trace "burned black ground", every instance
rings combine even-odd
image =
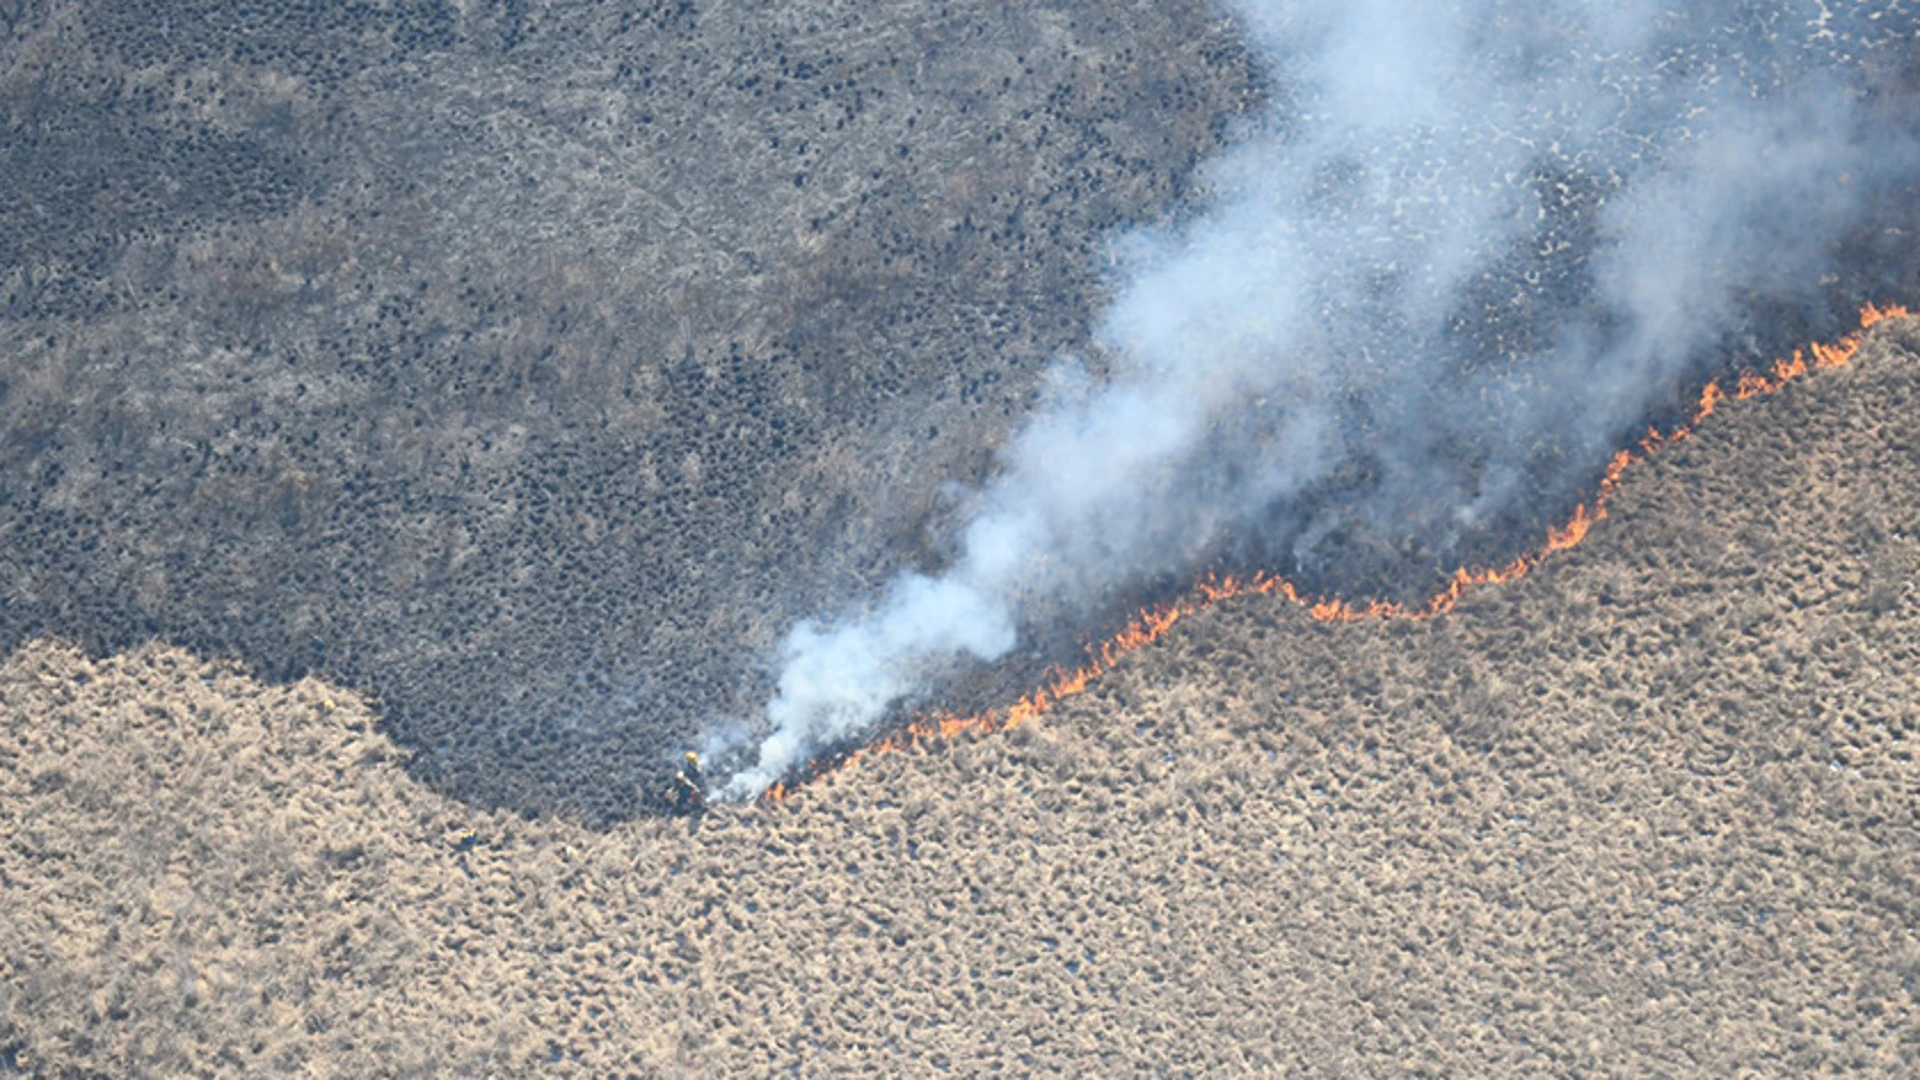
[[[903,567],[938,565],[948,485],[983,477],[1052,356],[1087,349],[1113,230],[1188,212],[1202,161],[1269,94],[1221,12],[1201,2],[1129,8],[1067,0],[1019,6],[607,4],[0,5],[0,650],[51,633],[106,654],[151,638],[244,661],[275,681],[313,672],[377,696],[417,775],[475,803],[610,821],[643,809],[683,748],[711,723],[756,715],[779,637],[794,619],[857,604]],[[1330,561],[1287,566],[1285,530],[1219,551],[1213,569],[1293,572],[1310,591],[1417,596],[1461,562],[1497,562],[1532,544],[1586,492],[1561,475],[1520,511],[1472,536],[1425,544],[1352,526]],[[1916,281],[1911,229],[1857,237],[1821,311],[1756,311],[1751,336],[1728,344],[1722,364],[1737,367],[1841,326],[1853,305]],[[1186,587],[1169,577],[1060,623],[1036,620],[1033,648],[951,690],[951,708],[1001,702],[1135,608]],[[1864,63],[1890,123],[1907,116],[1913,64],[1882,48]],[[1518,348],[1522,326],[1487,329],[1489,350]],[[1315,495],[1336,506],[1356,474]]]
[[[1102,242],[1116,226],[1171,213],[1232,116],[1258,93],[1231,28],[1198,3],[1115,14],[1102,4],[948,11],[905,5],[493,5],[458,13],[450,5],[46,5],[9,13],[3,41],[0,242],[0,646],[50,632],[106,653],[152,637],[243,660],[273,680],[316,671],[377,695],[420,774],[469,800],[608,820],[633,812],[696,732],[715,719],[752,714],[772,646],[791,620],[862,594],[902,566],[938,557],[921,533],[948,482],[981,474],[1048,358],[1083,341],[1099,303]]]

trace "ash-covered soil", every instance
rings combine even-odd
[[[1914,1076],[1920,1060],[1920,320],[1877,327],[1852,365],[1722,409],[1691,438],[1634,469],[1587,543],[1426,623],[1319,625],[1285,601],[1247,597],[1197,615],[1036,725],[923,753],[874,759],[774,805],[719,809],[692,823],[645,819],[604,830],[468,807],[411,776],[364,699],[313,680],[275,686],[176,649],[148,647],[102,659],[44,640],[22,646],[0,672],[0,1062],[31,1075],[1003,1075]]]

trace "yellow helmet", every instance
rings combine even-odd
[[[684,755],[683,759],[686,763],[698,766],[699,762],[699,756],[697,752],[689,750]]]

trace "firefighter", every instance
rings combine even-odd
[[[703,773],[698,754],[692,750],[684,754],[679,771],[673,782],[669,796],[671,811],[677,815],[686,816],[699,812],[704,808]]]

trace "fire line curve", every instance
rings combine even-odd
[[[1219,602],[1249,595],[1277,595],[1306,608],[1315,621],[1348,623],[1371,619],[1424,620],[1450,611],[1470,589],[1516,580],[1555,553],[1577,546],[1606,514],[1625,471],[1666,445],[1683,441],[1729,397],[1737,401],[1770,394],[1816,370],[1848,364],[1862,343],[1864,331],[1881,321],[1910,315],[1905,306],[1867,304],[1861,308],[1859,329],[1832,343],[1815,343],[1775,362],[1766,372],[1743,372],[1728,391],[1715,380],[1704,387],[1693,413],[1687,421],[1666,434],[1651,428],[1635,447],[1618,451],[1606,468],[1590,501],[1578,505],[1565,525],[1548,528],[1544,544],[1500,567],[1457,569],[1447,586],[1423,605],[1411,606],[1377,600],[1358,605],[1336,597],[1308,597],[1285,578],[1261,573],[1248,577],[1218,577],[1201,580],[1187,597],[1140,611],[1123,629],[1089,650],[1090,659],[1072,670],[1054,670],[1041,686],[1006,707],[965,716],[937,713],[922,715],[833,760],[810,761],[797,780],[773,784],[762,797],[766,801],[783,801],[807,783],[829,773],[855,769],[866,757],[913,750],[933,741],[1008,730],[1045,713],[1061,700],[1079,694],[1128,654],[1159,639],[1182,620]]]

